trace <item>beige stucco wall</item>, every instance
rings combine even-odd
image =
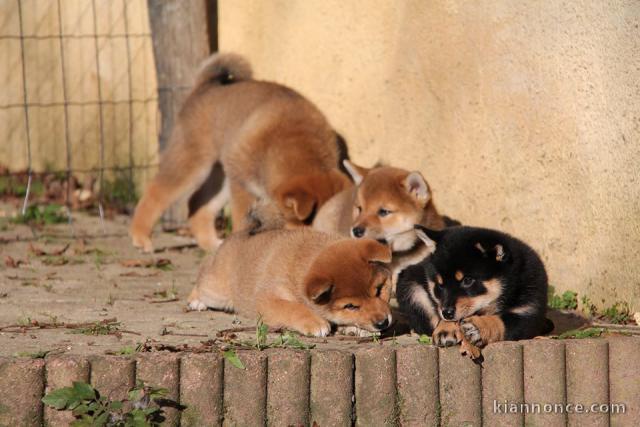
[[[540,252],[547,265],[551,283],[561,290],[573,289],[597,302],[625,300],[640,309],[640,1],[476,1],[299,0],[293,1],[219,0],[220,48],[248,55],[259,77],[292,85],[319,105],[349,142],[353,160],[367,166],[379,160],[424,173],[434,190],[436,202],[442,211],[468,224],[502,229],[524,239]]]

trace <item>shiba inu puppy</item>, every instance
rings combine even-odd
[[[441,346],[457,344],[460,340],[456,335],[458,326],[469,342],[480,347],[496,341],[527,339],[550,332],[554,326],[546,317],[548,280],[543,263],[533,249],[524,243],[504,233],[488,229],[469,227],[455,227],[435,231],[416,224],[417,235],[423,240],[435,242],[436,248],[434,253],[422,262],[407,268],[400,274],[397,290],[398,301],[402,311],[407,314],[412,328],[418,333],[433,335],[434,342]]]
[[[260,316],[265,323],[273,327],[285,327],[307,335],[324,336],[330,332],[332,325],[352,325],[371,331],[380,331],[390,326],[392,319],[389,305],[390,291],[389,269],[385,265],[392,259],[389,248],[371,239],[357,240],[319,232],[307,227],[288,230],[284,229],[267,230],[253,236],[247,231],[232,234],[202,265],[196,285],[188,299],[190,310],[211,309],[233,311],[251,319]]]
[[[181,196],[199,193],[217,163],[221,163],[226,179],[224,185],[213,197],[198,205],[189,220],[190,227],[199,245],[205,249],[212,249],[220,243],[213,226],[215,214],[231,199],[233,230],[243,229],[245,213],[256,199],[267,200],[278,206],[289,226],[309,223],[315,212],[323,203],[350,183],[349,178],[339,170],[340,139],[321,112],[310,102],[291,89],[274,83],[253,80],[250,66],[242,57],[232,54],[216,54],[206,60],[198,74],[195,86],[180,112],[168,146],[161,155],[158,173],[147,187],[135,211],[130,230],[134,245],[148,252],[153,248],[150,238],[152,227],[166,208]]]
[[[431,229],[438,230],[460,223],[440,214],[435,206],[429,185],[419,172],[384,166],[367,169],[345,160],[344,164],[354,180],[355,186],[346,188],[323,205],[314,219],[313,227],[324,232],[336,232],[356,238],[371,238],[389,245],[393,254],[392,270],[397,274],[405,267],[419,262],[430,254],[434,248],[433,244],[425,245],[416,235],[414,224],[420,224]]]

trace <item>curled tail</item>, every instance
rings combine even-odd
[[[237,54],[231,53],[217,53],[204,60],[196,76],[195,82],[195,86],[199,86],[210,83],[225,84],[229,84],[240,81],[249,80],[252,78],[252,70],[248,61],[243,57]]]

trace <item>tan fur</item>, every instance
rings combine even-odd
[[[455,305],[456,307],[456,320],[459,320],[478,312],[485,314],[493,314],[496,310],[496,302],[502,291],[502,285],[498,278],[482,282],[487,289],[486,293],[472,297],[462,297],[458,298]]]
[[[367,169],[348,162],[347,167],[351,172],[355,181],[358,185],[337,194],[320,209],[313,223],[314,228],[327,232],[336,232],[343,235],[352,235],[352,227],[363,227],[365,231],[364,237],[387,240],[394,254],[392,268],[395,284],[398,273],[408,266],[417,263],[433,252],[435,245],[415,245],[419,241],[413,226],[417,223],[438,231],[446,226],[444,220],[437,210],[426,182],[426,194],[419,195],[407,182],[408,178],[420,174],[402,169],[385,166]],[[386,217],[379,217],[378,212],[381,207],[394,212]]]
[[[313,225],[325,231],[336,232],[345,235],[351,235],[351,228],[359,225],[364,227],[366,231],[365,237],[377,239],[381,237],[393,242],[393,235],[405,233],[409,235],[412,245],[415,240],[413,224],[421,224],[431,229],[439,230],[445,227],[444,220],[437,210],[430,194],[426,199],[419,200],[415,198],[405,186],[404,182],[412,172],[402,169],[384,166],[368,169],[353,165],[359,174],[363,174],[361,183],[348,194],[337,195],[320,209]],[[388,217],[380,218],[377,213],[380,207],[384,207],[395,212]],[[330,224],[336,228],[329,230],[325,224]],[[357,207],[361,207],[361,211],[357,211]],[[402,251],[407,248],[397,248]]]
[[[285,327],[307,334],[322,336],[329,332],[329,322],[340,325],[353,325],[372,331],[377,331],[375,324],[391,318],[389,306],[390,288],[388,269],[379,264],[391,261],[391,253],[387,247],[369,239],[356,240],[323,233],[307,228],[298,228],[290,230],[270,230],[251,236],[247,233],[236,233],[227,239],[202,265],[196,285],[188,299],[190,308],[200,310],[208,307],[221,310],[232,310],[251,319],[261,315],[264,322],[273,327]],[[345,309],[346,304],[358,305],[358,310]],[[376,295],[380,286],[380,296]]]
[[[488,344],[504,340],[505,332],[505,327],[504,323],[498,315],[475,315],[462,320],[461,327],[467,337],[474,345],[485,346]]]
[[[460,329],[458,322],[440,320],[432,335],[432,339],[435,345],[440,346],[449,346],[454,345],[460,342],[463,335]]]
[[[338,170],[338,152],[335,133],[321,112],[310,102],[289,88],[273,83],[250,80],[250,68],[242,58],[228,54],[214,56],[206,61],[197,79],[198,83],[186,100],[179,114],[168,145],[161,155],[159,171],[145,191],[135,211],[130,230],[134,245],[149,251],[153,249],[150,237],[152,228],[164,210],[179,198],[192,193],[202,185],[216,161],[222,164],[230,190],[234,231],[244,226],[243,216],[255,199],[266,199],[278,205],[287,221],[297,225],[302,223],[311,212],[349,184],[349,179]],[[198,242],[204,249],[211,249],[219,243],[213,232],[213,215],[209,212],[204,213],[196,212],[194,221],[190,224]],[[221,72],[226,72],[237,81],[227,85],[217,84],[213,79]]]

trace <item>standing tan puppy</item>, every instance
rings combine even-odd
[[[390,262],[391,254],[388,247],[370,239],[357,240],[323,233],[305,227],[290,230],[280,229],[265,231],[255,235],[244,232],[234,233],[202,265],[197,283],[188,299],[189,307],[193,310],[215,309],[236,312],[251,319],[260,316],[265,323],[273,327],[285,327],[308,335],[325,336],[331,331],[330,323],[338,325],[353,325],[373,332],[385,329],[391,324],[391,314],[388,302],[390,297],[390,276],[388,268],[384,264]]]
[[[197,77],[195,86],[180,112],[168,146],[161,155],[159,171],[147,188],[135,211],[130,230],[134,245],[146,251],[154,250],[150,238],[152,228],[164,210],[181,196],[192,194],[203,184],[218,161],[222,164],[226,178],[223,189],[191,215],[189,221],[190,227],[200,246],[205,249],[213,249],[220,243],[213,226],[215,213],[231,198],[234,231],[243,228],[245,215],[252,203],[258,199],[271,201],[281,211],[288,225],[300,225],[305,223],[325,201],[348,185],[349,180],[338,168],[338,155],[337,136],[323,115],[313,104],[291,89],[274,83],[253,80],[250,66],[242,57],[232,54],[216,54],[205,61]]]
[[[351,175],[356,185],[340,192],[321,207],[314,220],[313,228],[325,232],[335,232],[357,238],[370,238],[389,244],[393,254],[393,262],[391,266],[395,276],[407,266],[419,262],[434,251],[435,245],[425,245],[416,235],[414,224],[419,224],[434,230],[439,230],[451,225],[458,225],[458,222],[441,215],[436,208],[429,185],[420,172],[385,166],[375,167],[370,169],[361,167],[345,161],[345,166]]]

